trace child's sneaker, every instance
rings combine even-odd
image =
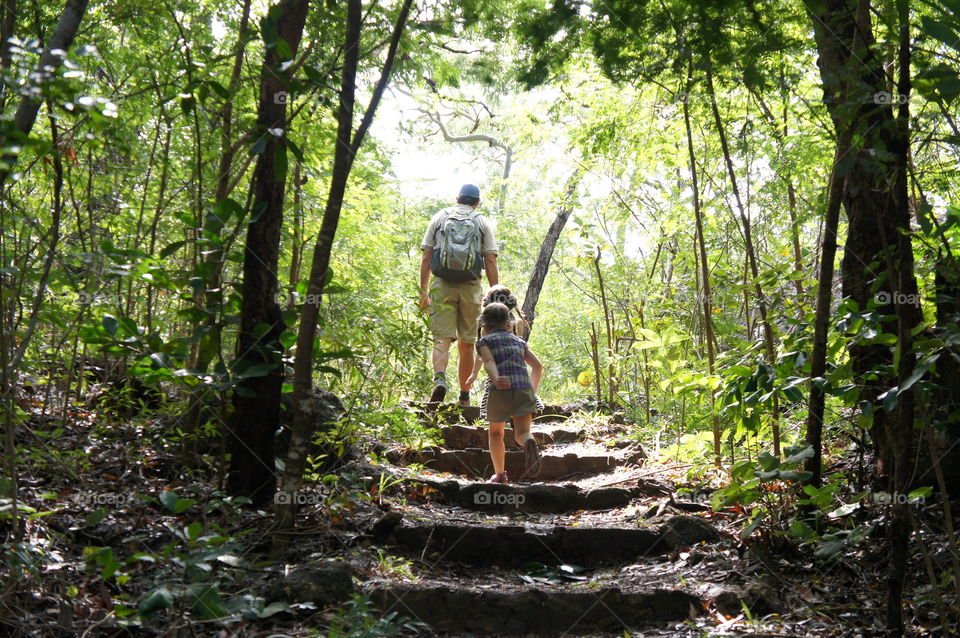
[[[535,440],[532,436],[524,443],[525,465],[525,470],[521,478],[535,478],[541,473],[541,459],[540,452]]]
[[[499,473],[495,474],[489,479],[488,483],[500,483],[502,484],[509,483],[509,478],[506,471]]]

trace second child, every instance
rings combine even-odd
[[[477,352],[492,383],[486,409],[489,426],[489,446],[494,473],[489,482],[508,483],[509,479],[505,467],[504,427],[507,420],[512,417],[515,441],[523,448],[525,456],[525,470],[520,479],[536,477],[540,472],[540,454],[537,444],[530,431],[533,413],[538,409],[535,392],[539,385],[543,368],[541,363],[525,341],[512,332],[513,322],[510,310],[503,303],[491,303],[483,309],[480,319],[481,326],[486,334],[476,341]]]

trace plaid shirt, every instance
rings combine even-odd
[[[476,347],[485,346],[490,349],[500,375],[508,377],[511,382],[511,390],[532,389],[528,369],[524,359],[528,347],[526,342],[515,334],[501,330],[497,330],[476,340]]]

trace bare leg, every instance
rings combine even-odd
[[[435,338],[432,353],[432,359],[434,372],[441,372],[445,373],[448,365],[449,353],[450,345],[453,339],[445,338]]]
[[[518,445],[523,448],[525,442],[532,437],[531,430],[532,414],[528,414],[526,415],[513,417],[513,423],[514,437]]]
[[[462,341],[458,341],[459,359],[458,368],[459,386],[461,390],[466,390],[466,383],[468,379],[474,371],[474,362],[476,354],[474,343],[465,343]]]
[[[525,463],[525,469],[519,480],[537,477],[541,472],[541,455],[535,440],[530,431],[532,418],[531,414],[513,417],[514,436],[516,441],[524,451]]]
[[[488,434],[489,438],[489,445],[491,458],[494,468],[494,473],[497,474],[504,472],[505,466],[504,422],[495,423],[490,421]]]

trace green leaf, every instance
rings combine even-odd
[[[215,585],[204,583],[197,583],[190,586],[188,599],[191,607],[191,611],[199,618],[203,620],[212,620],[226,616],[230,613],[226,608],[223,601],[218,592]]]
[[[168,257],[184,246],[188,242],[184,241],[177,241],[163,248],[160,253],[160,258],[164,258]]]
[[[173,605],[173,597],[169,589],[165,587],[160,587],[148,593],[141,601],[138,606],[139,612],[148,617],[158,610],[169,608]]]
[[[794,446],[789,446],[784,449],[784,454],[788,456],[782,462],[783,465],[788,465],[797,464],[814,457],[814,450],[812,446],[808,445],[796,445]]]
[[[111,315],[104,315],[102,321],[102,325],[106,331],[110,336],[115,336],[118,330],[119,324],[116,318]]]
[[[202,532],[202,525],[198,522],[195,521],[188,526],[185,531],[186,536],[188,540],[192,541],[196,541],[200,536]]]
[[[177,495],[171,490],[162,490],[158,497],[161,503],[170,511],[176,513],[176,509]]]
[[[934,38],[956,51],[960,51],[960,39],[955,31],[946,23],[924,15],[921,19],[922,30]]]
[[[278,340],[285,349],[289,349],[296,343],[297,337],[296,333],[289,330],[287,330],[279,335]]]
[[[293,58],[293,52],[290,46],[283,38],[277,37],[275,44],[278,57],[282,60],[289,60]]]
[[[258,363],[245,368],[243,371],[236,374],[236,379],[245,379],[265,376],[277,368],[277,364],[269,363]]]
[[[935,353],[929,357],[922,363],[915,368],[910,376],[902,385],[900,392],[905,392],[914,384],[924,376],[930,369],[939,356],[939,353]]]
[[[289,604],[282,602],[275,602],[266,606],[263,610],[258,613],[258,618],[268,618],[280,612],[290,610]]]
[[[92,527],[98,525],[108,514],[108,510],[105,508],[101,508],[85,516],[85,521],[87,525]]]
[[[286,143],[290,151],[299,162],[304,163],[304,157],[302,152],[298,145],[297,145],[291,140],[287,138]]]
[[[230,91],[217,81],[215,80],[208,80],[207,83],[209,87],[223,99],[230,99]]]
[[[883,409],[889,413],[892,413],[898,404],[899,389],[897,387],[893,387],[879,397],[882,404]]]

